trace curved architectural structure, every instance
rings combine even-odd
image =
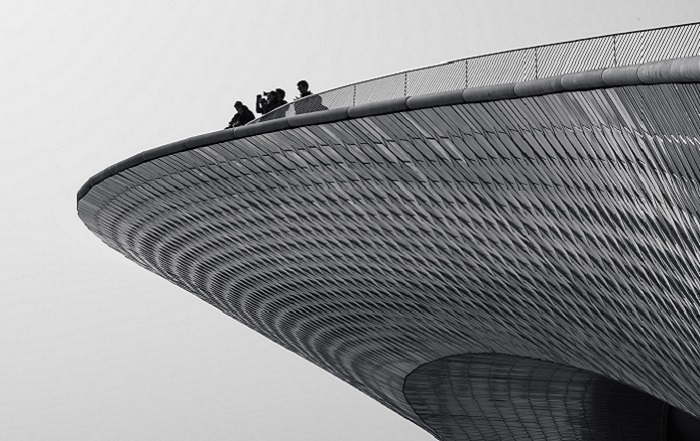
[[[227,314],[346,381],[443,440],[689,440],[698,438],[700,409],[700,91],[700,57],[685,58],[561,74],[552,77],[373,102],[296,115],[206,135],[142,153],[93,177],[79,192],[78,213],[86,225],[111,248],[205,300]]]

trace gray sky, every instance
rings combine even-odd
[[[91,175],[131,155],[176,140],[224,128],[238,99],[252,107],[256,93],[280,86],[293,98],[297,80],[306,78],[316,92],[376,76],[484,53],[626,31],[700,21],[700,1],[673,1],[365,1],[45,1],[8,1],[0,2],[0,181],[2,185],[0,227],[0,440],[8,440],[349,440],[428,440],[432,437],[331,375],[251,331],[190,294],[131,263],[95,238],[76,216],[76,192]]]

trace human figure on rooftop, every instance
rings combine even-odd
[[[256,112],[262,114],[268,113],[272,109],[274,105],[277,100],[277,96],[275,90],[268,92],[264,92],[256,96]]]
[[[309,90],[309,83],[305,80],[300,80],[297,84],[298,89],[301,95],[294,100],[296,100],[294,104],[296,114],[301,114],[314,112],[328,110],[328,107],[324,106],[322,96],[314,94]]]
[[[272,90],[268,92],[265,92],[261,95],[257,95],[256,100],[256,112],[261,114],[265,114],[278,107],[281,105],[281,101],[276,90]],[[264,94],[266,98],[262,98]]]
[[[229,129],[235,127],[242,126],[255,119],[254,115],[247,106],[243,105],[241,101],[236,101],[234,105],[236,112],[231,120],[228,125],[225,129]]]
[[[297,87],[300,93],[299,97],[295,98],[298,99],[303,98],[307,96],[312,94],[312,93],[309,89],[309,85],[307,81],[305,80],[301,80],[297,83]]]
[[[287,104],[289,103],[284,99],[286,95],[286,93],[283,89],[279,88],[275,89],[276,92],[278,97],[279,105],[280,106]]]

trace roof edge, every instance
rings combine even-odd
[[[625,86],[670,83],[700,82],[700,56],[696,56],[628,66],[616,67],[568,74],[520,82],[454,90],[417,96],[411,96],[359,105],[291,116],[244,126],[199,135],[144,151],[110,166],[88,179],[76,194],[78,202],[95,186],[108,178],[140,164],[162,157],[185,151],[220,143],[298,127],[310,126],[346,120],[426,108],[520,98],[566,92]]]

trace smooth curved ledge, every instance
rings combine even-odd
[[[630,66],[616,67],[593,71],[569,74],[529,81],[465,89],[389,100],[286,117],[241,127],[204,134],[178,141],[140,153],[113,165],[93,176],[82,186],[77,195],[78,200],[82,199],[93,186],[114,175],[146,161],[184,151],[214,144],[287,129],[328,123],[351,119],[426,108],[467,103],[484,102],[543,95],[555,93],[612,87],[668,83],[700,82],[700,57],[689,57]]]

